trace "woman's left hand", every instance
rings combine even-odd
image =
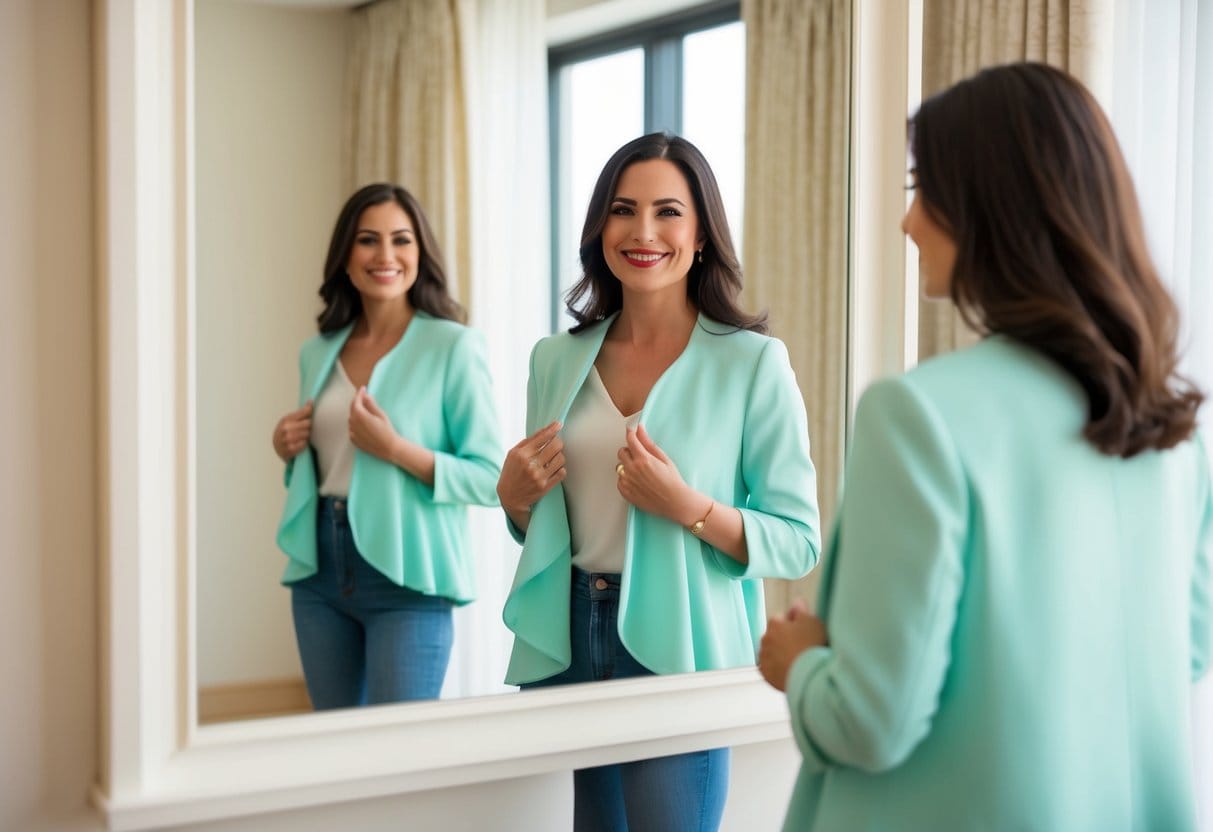
[[[802,600],[797,599],[786,615],[769,617],[767,629],[761,640],[758,659],[758,668],[765,680],[779,691],[786,690],[787,677],[793,663],[806,649],[829,644],[828,635],[824,622],[816,616],[810,613]]]
[[[627,429],[626,438],[627,444],[618,451],[617,484],[620,493],[626,501],[642,511],[669,519],[682,525],[688,525],[703,514],[703,498],[686,484],[674,463],[649,436],[643,426]]]
[[[394,461],[401,438],[394,428],[388,416],[378,405],[364,386],[357,391],[351,405],[348,424],[350,439],[358,449],[387,461]]]

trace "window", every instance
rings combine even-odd
[[[667,130],[686,137],[704,152],[719,182],[735,243],[740,253],[744,188],[745,82],[745,34],[737,2],[722,3],[552,50],[549,54],[550,83],[553,331],[572,324],[564,309],[563,294],[581,275],[577,248],[592,188],[606,160],[621,144],[648,132]]]

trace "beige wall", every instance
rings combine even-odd
[[[95,332],[91,6],[83,0],[3,0],[0,4],[0,183],[0,279],[3,283],[0,340],[0,526],[4,531],[0,616],[0,829],[27,832],[97,828],[86,806],[86,794],[94,778],[97,757],[96,458],[97,454]]]
[[[200,686],[301,676],[291,623],[289,593],[278,584],[285,560],[274,541],[284,495],[281,465],[269,443],[277,418],[296,405],[299,345],[315,332],[319,285],[332,224],[347,194],[340,174],[349,17],[348,11],[295,9],[226,0],[199,0],[196,5],[198,557],[198,669]]]

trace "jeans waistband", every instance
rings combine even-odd
[[[617,573],[610,573],[588,572],[573,566],[572,571],[572,594],[593,600],[618,600],[621,580],[621,575]]]
[[[318,512],[326,514],[346,515],[348,507],[348,497],[319,496]]]

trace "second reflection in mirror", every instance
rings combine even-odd
[[[439,697],[453,642],[452,606],[473,600],[475,582],[468,550],[466,504],[492,505],[501,454],[484,343],[478,332],[463,325],[464,311],[450,296],[438,246],[421,207],[405,189],[387,184],[372,184],[357,191],[342,208],[331,238],[320,294],[325,304],[318,320],[320,334],[305,342],[300,352],[299,408],[281,417],[273,432],[274,449],[286,464],[287,497],[276,539],[289,558],[283,580],[290,588],[293,621],[309,697],[316,710]]]

